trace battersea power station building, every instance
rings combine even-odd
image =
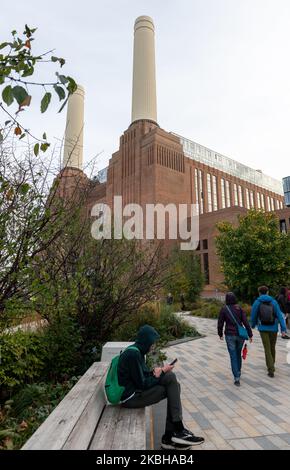
[[[223,283],[223,277],[215,247],[216,223],[220,221],[227,221],[238,223],[237,216],[252,208],[275,211],[279,219],[282,232],[289,230],[290,209],[285,206],[281,182],[263,174],[261,170],[253,169],[189,139],[163,129],[157,118],[156,80],[155,73],[155,42],[154,23],[149,16],[141,16],[135,20],[134,37],[133,78],[131,123],[120,137],[119,148],[112,156],[107,167],[99,173],[97,178],[89,179],[83,171],[84,89],[79,86],[76,92],[69,98],[64,149],[63,168],[60,174],[60,190],[65,194],[79,181],[90,189],[86,203],[88,214],[96,203],[103,202],[113,207],[113,196],[122,196],[123,204],[136,203],[142,206],[146,204],[199,204],[199,245],[197,249],[205,276],[208,289],[216,289]]]

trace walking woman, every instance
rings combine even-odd
[[[232,371],[234,378],[234,383],[236,386],[240,386],[240,381],[242,362],[241,354],[245,338],[244,338],[246,331],[251,342],[252,342],[253,333],[244,312],[237,302],[236,296],[231,292],[226,294],[226,305],[221,309],[218,320],[218,334],[221,340],[223,340],[223,335],[224,325],[225,323],[225,337],[230,357]],[[245,331],[243,327],[247,330]]]

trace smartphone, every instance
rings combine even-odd
[[[177,358],[173,360],[170,364],[171,366],[175,364],[176,363],[178,359]]]

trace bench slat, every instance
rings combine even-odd
[[[145,409],[128,409],[117,406],[107,406],[105,409],[90,446],[90,450],[119,450],[123,449],[138,450],[142,450],[146,449],[146,428]]]
[[[103,390],[103,381],[108,367],[107,363],[95,362],[88,370],[48,417],[25,444],[22,448],[24,450],[49,450],[75,447],[74,448],[82,449],[87,448],[95,428],[97,422],[105,406],[105,400]],[[80,423],[81,432],[78,425]]]

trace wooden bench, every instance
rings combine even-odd
[[[24,445],[21,450],[105,450],[142,450],[146,449],[146,422],[150,418],[144,408],[131,410],[117,406],[107,405],[104,393],[104,383],[109,363],[95,362],[88,370],[36,431]]]

